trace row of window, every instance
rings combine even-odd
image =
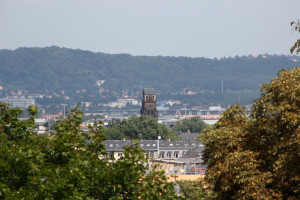
[[[146,101],[153,100],[151,101],[155,101],[155,97],[153,96],[146,96]]]
[[[150,147],[152,145],[150,144],[145,144],[147,145],[143,144],[140,144],[141,147],[145,147],[144,146]],[[173,145],[175,144],[172,143],[168,144],[168,146],[175,146]],[[109,144],[109,147],[114,147],[114,144]],[[154,147],[158,146],[156,144],[152,144],[153,148]],[[190,145],[194,146],[197,144],[195,143],[193,143]],[[161,143],[160,146],[165,146],[165,144]],[[180,144],[181,143],[176,143],[176,146],[179,146]],[[185,143],[184,146],[189,146],[189,144]],[[118,145],[120,144],[115,144],[116,147],[120,146]]]
[[[146,144],[147,148],[148,147],[152,146],[150,144]],[[143,145],[145,144],[140,144],[141,147],[145,146]],[[153,147],[157,146],[155,145],[157,144],[152,144]]]
[[[154,114],[154,110],[147,110],[147,115],[151,115],[149,114],[153,115]]]
[[[172,152],[167,152],[166,156],[165,157],[165,153],[163,150],[161,153],[160,151],[159,157],[162,158],[172,158]],[[179,158],[179,151],[175,151],[174,154],[174,158]],[[110,158],[114,158],[114,153],[111,153],[107,156]],[[118,155],[118,157],[122,157],[123,155],[124,154],[120,152],[116,155]],[[149,152],[148,155],[151,157],[153,157],[153,152]],[[184,150],[183,153],[184,155]]]
[[[172,158],[172,153],[171,152],[167,152],[166,157],[167,158]],[[179,156],[179,152],[174,152],[174,158],[178,158]],[[163,153],[161,153],[159,154],[160,158],[165,158],[165,154]]]

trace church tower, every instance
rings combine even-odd
[[[154,117],[157,121],[158,119],[158,112],[156,108],[156,97],[155,90],[152,88],[146,88],[143,90],[142,107],[140,112],[141,116]]]

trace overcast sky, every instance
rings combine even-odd
[[[15,49],[19,47],[43,47],[55,45],[68,48],[89,50],[95,52],[114,53],[128,53],[134,55],[149,55],[178,56],[219,58],[224,56],[268,54],[289,54],[289,48],[297,38],[300,38],[300,34],[292,31],[290,21],[300,18],[300,0],[104,0],[0,0],[0,49]]]

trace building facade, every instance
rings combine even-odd
[[[143,149],[148,156],[148,161],[147,166],[150,170],[154,165],[158,164],[160,169],[164,170],[166,174],[171,174],[176,172],[176,174],[203,174],[205,170],[205,166],[202,165],[202,155],[203,147],[199,141],[170,141],[148,140],[139,140],[139,145],[141,149]],[[107,157],[113,160],[117,160],[121,159],[124,155],[124,148],[127,144],[129,146],[133,145],[133,142],[129,140],[106,140],[104,144],[105,144],[105,148],[108,154]]]
[[[5,103],[10,104],[11,107],[16,108],[16,107],[24,109],[32,105],[35,105],[35,99],[19,98],[2,98],[1,97],[0,102],[4,102]]]

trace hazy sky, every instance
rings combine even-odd
[[[15,49],[19,47],[42,47],[55,45],[68,48],[90,50],[95,52],[114,53],[128,53],[134,55],[152,55],[175,56],[206,57],[210,58],[228,56],[256,54],[288,54],[290,47],[296,39],[300,38],[300,34],[292,31],[290,21],[300,18],[300,0],[104,0],[0,0],[0,49]]]

